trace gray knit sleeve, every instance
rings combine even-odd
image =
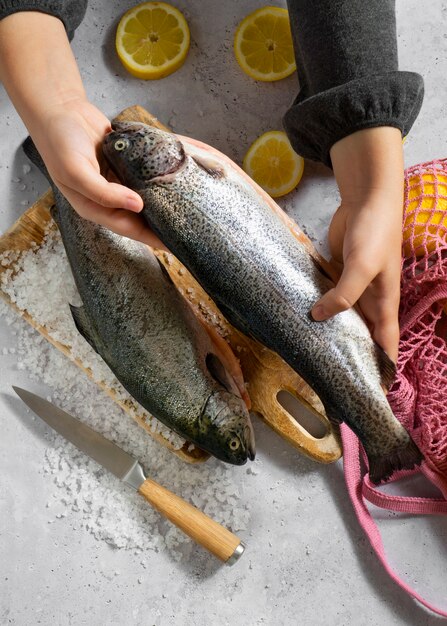
[[[329,151],[333,144],[349,134],[362,129],[380,126],[392,126],[400,129],[403,136],[407,135],[421,108],[424,92],[423,78],[417,73],[398,70],[395,0],[288,0],[300,90],[293,104],[284,117],[284,125],[294,149],[303,157],[322,162],[332,168]]]
[[[72,39],[75,30],[81,22],[84,16],[87,5],[87,0],[0,0],[0,19],[4,18],[11,14],[21,11],[36,11],[43,12],[58,17],[63,23],[67,32],[69,39]]]

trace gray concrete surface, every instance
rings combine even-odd
[[[302,457],[258,421],[255,425],[263,471],[257,476],[240,472],[240,488],[252,514],[249,528],[242,534],[248,546],[245,556],[234,568],[221,567],[201,549],[194,550],[190,560],[179,565],[165,553],[149,552],[145,571],[133,553],[112,548],[75,527],[69,516],[48,526],[45,504],[52,487],[42,469],[47,442],[26,426],[27,414],[11,397],[11,384],[19,384],[45,394],[45,386],[29,382],[26,373],[17,370],[14,355],[0,357],[0,623],[20,625],[185,625],[206,624],[227,625],[396,625],[427,626],[440,622],[396,588],[379,565],[354,516],[343,481],[341,465],[322,467]],[[280,127],[281,116],[297,89],[295,76],[275,84],[258,84],[242,74],[233,58],[232,39],[236,24],[249,12],[262,5],[259,1],[177,0],[191,25],[192,45],[187,62],[179,72],[159,82],[147,83],[129,77],[114,54],[114,32],[118,18],[134,1],[92,2],[73,44],[90,98],[109,116],[130,105],[139,102],[176,130],[211,144],[240,162],[248,145],[262,132]],[[406,165],[447,155],[446,19],[447,2],[438,0],[423,4],[417,0],[397,0],[400,69],[419,71],[425,78],[426,96],[422,111],[405,145]],[[390,559],[403,575],[431,598],[447,605],[445,544],[447,527],[444,519],[401,518],[380,514],[380,524]],[[35,169],[27,177],[27,189],[13,181],[21,176],[25,158],[17,149],[26,131],[0,86],[0,232],[4,231],[47,186]],[[308,162],[300,188],[281,202],[321,248],[329,216],[337,205],[337,188],[330,171]],[[0,327],[0,347],[14,346],[15,337],[4,326]]]

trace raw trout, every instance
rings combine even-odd
[[[76,327],[109,366],[126,390],[148,411],[171,429],[223,461],[238,465],[255,456],[254,435],[248,411],[233,381],[219,358],[216,347],[153,253],[143,244],[118,235],[103,227],[80,217],[56,187],[52,185],[56,204],[51,213],[59,228],[77,287],[83,303],[81,307],[70,306]],[[26,140],[24,148],[28,156],[49,178],[44,165],[31,140]]]
[[[151,227],[164,243],[192,273],[232,324],[277,353],[311,386],[321,399],[329,419],[336,423],[345,422],[359,437],[367,453],[371,480],[376,483],[388,478],[394,470],[412,467],[421,461],[421,453],[392,412],[381,386],[392,378],[395,366],[373,341],[367,327],[357,312],[351,309],[323,322],[314,322],[309,314],[312,306],[332,285],[315,260],[291,232],[256,185],[225,157],[208,146],[208,153],[186,138],[181,138],[140,123],[117,123],[105,138],[103,145],[105,155],[121,181],[139,193],[144,201],[143,215]]]

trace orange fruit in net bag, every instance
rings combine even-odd
[[[403,251],[406,258],[414,256],[420,258],[434,252],[439,244],[447,243],[447,176],[440,174],[426,173],[421,176],[417,175],[410,177],[408,184],[408,197],[409,203],[404,215],[403,236]]]

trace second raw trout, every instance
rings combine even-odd
[[[172,282],[152,252],[146,245],[118,235],[104,227],[80,217],[53,183],[55,202],[52,214],[59,228],[76,285],[83,303],[81,307],[70,307],[77,329],[106,362],[117,378],[132,396],[155,417],[183,437],[222,460],[238,466],[255,456],[254,435],[248,411],[235,384],[220,357],[225,360]],[[44,164],[31,141],[27,140],[24,147],[26,153],[48,178]]]

